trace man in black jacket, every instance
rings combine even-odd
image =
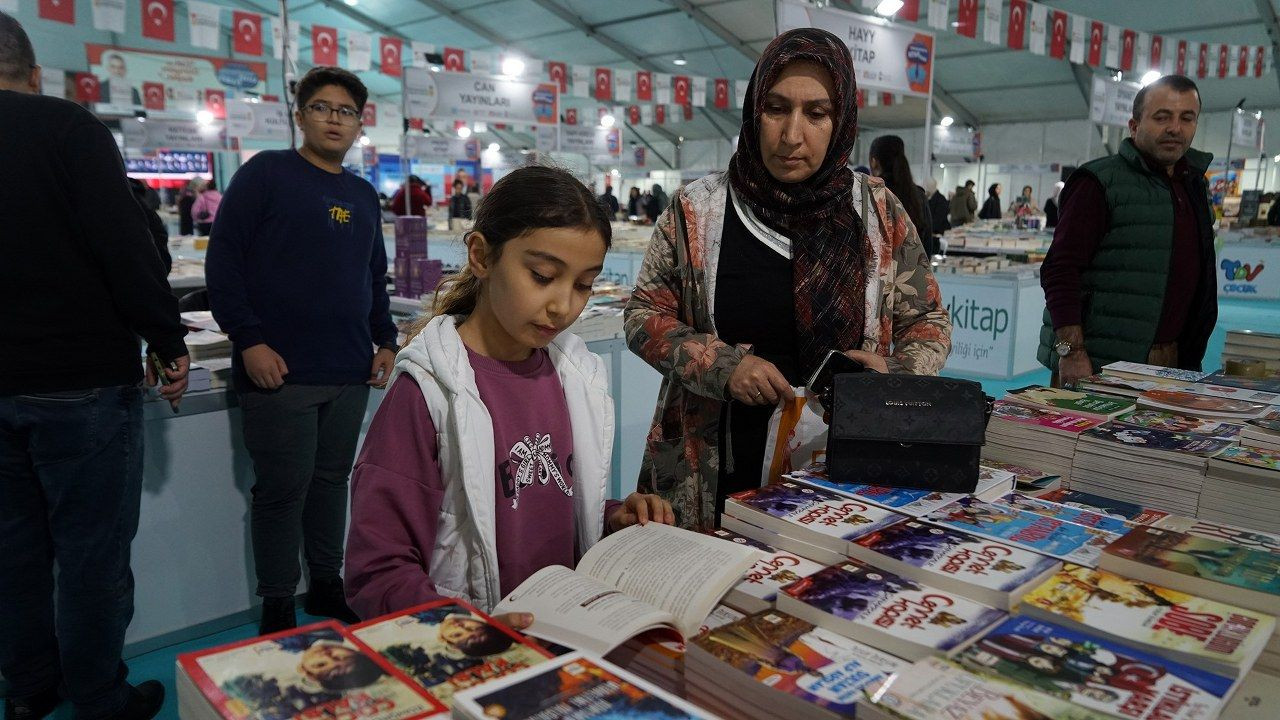
[[[40,720],[53,712],[64,694],[82,720],[149,720],[161,709],[165,689],[157,680],[131,686],[120,654],[134,607],[129,548],[138,526],[143,460],[140,334],[167,369],[161,393],[176,408],[187,382],[188,358],[178,312],[142,210],[132,194],[118,149],[108,129],[85,109],[64,100],[40,95],[40,71],[27,35],[15,19],[0,12],[0,164],[14,181],[0,183],[0,350],[0,604],[0,673],[6,682],[5,720]]]

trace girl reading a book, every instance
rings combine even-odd
[[[564,170],[525,166],[499,181],[476,209],[473,229],[467,235],[467,266],[444,284],[434,303],[434,315],[415,324],[399,354],[390,387],[370,427],[352,477],[352,519],[347,548],[346,597],[355,612],[366,619],[445,597],[462,598],[486,612],[536,571],[551,565],[570,566],[606,533],[647,521],[675,523],[670,504],[653,495],[632,494],[623,502],[605,501],[615,423],[604,362],[577,336],[564,332],[585,308],[612,237],[607,215],[590,191]],[[533,618],[523,613],[499,618],[518,629],[529,626]]]

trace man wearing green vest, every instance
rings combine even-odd
[[[1140,90],[1134,101],[1129,135],[1116,154],[1086,163],[1071,175],[1062,193],[1059,223],[1040,274],[1047,304],[1037,358],[1053,372],[1054,386],[1071,386],[1110,362],[1127,361],[1198,370],[1217,319],[1212,219],[1205,173],[1213,156],[1191,148],[1201,107],[1197,85],[1183,75],[1164,76]]]

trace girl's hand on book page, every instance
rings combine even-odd
[[[525,613],[516,612],[492,616],[493,619],[515,630],[520,631],[525,629],[532,625],[534,621],[534,616],[530,613]]]
[[[658,496],[650,494],[632,493],[625,500],[620,508],[609,518],[610,530],[614,532],[638,523],[644,525],[651,521],[674,526],[675,521],[674,512],[670,503]]]

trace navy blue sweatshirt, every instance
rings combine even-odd
[[[379,198],[370,183],[346,171],[335,175],[312,164],[294,150],[260,152],[237,170],[224,195],[212,231],[206,263],[206,277],[213,316],[233,341],[236,388],[243,390],[256,389],[245,373],[240,355],[245,349],[264,343],[282,356],[290,372],[283,379],[289,384],[334,385],[362,383],[369,379],[374,346],[394,345],[398,333],[390,317],[386,280],[387,261],[383,241]]]

